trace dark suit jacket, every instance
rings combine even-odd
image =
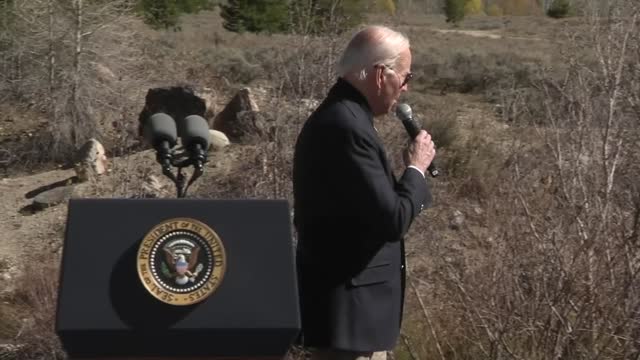
[[[408,167],[400,179],[396,180],[388,163],[384,148],[373,125],[373,116],[365,98],[346,81],[339,79],[324,101],[305,123],[296,143],[293,168],[294,202],[294,221],[298,236],[297,259],[304,345],[312,347],[327,347],[357,351],[377,351],[393,349],[399,334],[404,296],[404,248],[403,237],[413,220],[430,201],[430,193],[426,181],[419,171]]]

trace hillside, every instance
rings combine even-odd
[[[613,19],[573,18],[554,20],[539,16],[471,17],[455,28],[445,22],[444,16],[401,12],[395,17],[371,14],[369,21],[397,27],[411,38],[415,79],[403,100],[410,104],[438,144],[437,162],[444,175],[430,181],[434,194],[434,207],[418,216],[408,235],[409,282],[403,336],[395,351],[395,359],[593,359],[631,359],[640,356],[640,246],[638,239],[639,192],[636,185],[640,136],[637,132],[640,90],[638,7],[630,2],[628,16]],[[81,139],[95,137],[105,145],[110,171],[87,182],[75,183],[71,149],[58,146],[69,139],[66,126],[76,120],[56,101],[53,114],[66,114],[53,119],[50,105],[36,84],[44,79],[37,69],[23,75],[24,84],[2,85],[14,92],[0,106],[0,347],[0,358],[62,358],[51,327],[66,213],[65,203],[40,210],[32,207],[34,196],[52,188],[74,187],[73,196],[102,198],[147,196],[174,197],[173,187],[163,176],[152,152],[135,131],[148,88],[187,84],[210,98],[210,116],[217,115],[240,89],[248,88],[256,102],[264,133],[210,153],[204,176],[189,190],[192,197],[222,199],[252,198],[292,200],[290,172],[293,144],[303,121],[334,80],[332,66],[349,33],[330,36],[235,34],[224,30],[220,16],[214,11],[185,16],[181,31],[155,31],[133,17],[118,18],[89,37],[83,71],[81,110],[95,127],[79,134]],[[407,137],[399,121],[389,115],[376,121],[395,171],[401,171],[401,151]],[[148,189],[151,177],[162,188]],[[69,58],[61,58],[59,67],[67,66]]]

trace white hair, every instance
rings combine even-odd
[[[410,47],[409,39],[403,34],[384,26],[369,26],[355,33],[343,53],[337,64],[336,70],[338,77],[343,77],[349,74],[355,74],[359,80],[363,80],[367,77],[369,68],[376,65],[385,65],[393,69],[401,53]]]

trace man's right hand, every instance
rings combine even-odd
[[[405,152],[404,156],[405,166],[414,166],[421,170],[425,174],[428,167],[434,159],[436,153],[435,146],[429,134],[425,130],[421,130]]]

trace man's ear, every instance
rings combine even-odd
[[[382,67],[383,66],[376,66],[375,69],[375,76],[377,89],[380,90],[382,87],[382,83],[384,75],[384,71]]]

